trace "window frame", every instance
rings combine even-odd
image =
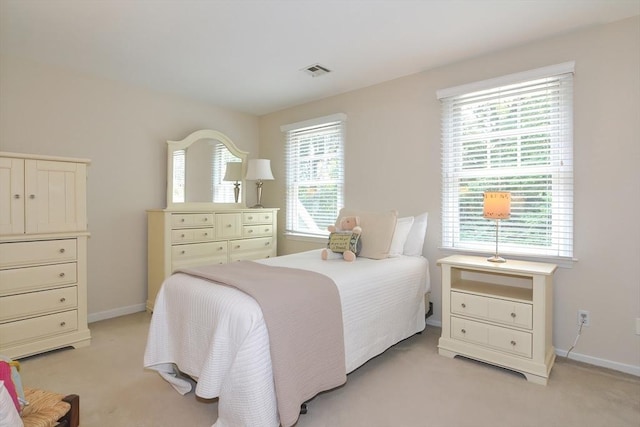
[[[510,167],[491,167],[463,170],[465,155],[451,152],[460,148],[462,136],[452,136],[451,129],[462,128],[453,121],[463,115],[458,116],[446,109],[462,99],[482,92],[549,78],[557,78],[561,85],[566,83],[560,80],[569,77],[568,97],[559,101],[561,113],[557,115],[565,121],[558,128],[566,132],[559,132],[558,140],[551,143],[549,151],[549,165],[539,167],[540,175],[549,174],[551,201],[549,205],[551,212],[551,224],[548,228],[551,242],[547,249],[528,247],[520,243],[527,240],[516,237],[512,243],[500,241],[500,253],[521,258],[534,258],[554,261],[566,265],[575,260],[573,229],[573,95],[572,91],[575,61],[559,64],[445,89],[437,91],[437,98],[443,103],[442,120],[442,233],[441,250],[455,252],[486,253],[495,251],[495,221],[488,222],[484,225],[481,211],[470,219],[461,217],[461,198],[466,197],[460,193],[460,178],[465,177],[479,180],[493,177],[498,181],[502,178],[506,185],[517,183],[517,176],[528,176],[532,173],[520,164]],[[493,232],[493,241],[461,241],[461,226],[473,221],[478,223],[472,227],[473,231],[489,226]],[[521,149],[522,140],[527,131],[520,129],[516,132],[517,150]],[[512,218],[518,218],[518,209],[525,210],[527,204],[512,205]],[[557,203],[558,190],[562,192],[562,197],[567,197],[560,210]],[[483,190],[511,190],[499,185]],[[567,160],[553,158],[558,155],[556,142],[562,156],[566,156]],[[471,204],[473,209],[478,209],[479,201]],[[501,231],[509,222],[499,224]],[[531,182],[522,188],[533,188]],[[558,223],[562,223],[562,230],[557,229]],[[561,213],[561,220],[557,222],[559,210]],[[487,157],[486,163],[491,164],[491,158]],[[520,120],[523,113],[519,112],[517,116]],[[557,242],[559,236],[563,241]],[[516,223],[513,227],[517,232]],[[495,134],[487,133],[490,137]],[[538,206],[545,206],[542,202]]]
[[[281,130],[285,135],[285,202],[286,210],[284,235],[289,239],[312,241],[325,240],[329,234],[326,227],[331,217],[331,225],[344,205],[344,159],[345,130],[346,114],[338,113],[281,126]],[[301,185],[312,183],[314,181],[300,181],[296,175],[291,169],[291,162],[300,162],[300,157],[291,150],[295,138],[300,138],[303,134],[307,137],[317,136],[326,131],[326,127],[333,127],[337,130],[339,146],[335,150],[339,157],[333,165],[339,169],[335,172],[339,175],[333,180],[325,181],[326,185],[336,185],[334,199],[329,201],[335,209],[318,212],[321,216],[325,216],[324,220],[327,224],[322,224],[322,220],[312,220],[313,224],[308,223],[309,227],[300,227],[298,221],[301,216],[311,216],[300,202],[298,197],[292,198]]]

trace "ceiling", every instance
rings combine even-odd
[[[640,14],[640,0],[48,0],[0,0],[0,53],[17,56],[204,101],[219,106],[256,115],[260,115],[455,62],[466,58],[595,25],[614,21]],[[333,72],[314,78],[300,70],[318,62]]]

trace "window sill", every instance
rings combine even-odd
[[[507,260],[511,259],[516,260],[535,262],[551,263],[556,265],[561,268],[566,268],[570,269],[573,268],[574,263],[578,262],[578,258],[558,257],[539,255],[526,255],[510,254],[506,252],[500,252],[499,255]],[[456,249],[452,248],[438,247],[438,249],[446,255],[460,254],[481,256],[485,256],[488,258],[494,254],[486,251],[479,251],[467,249]]]

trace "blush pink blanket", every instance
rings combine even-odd
[[[338,291],[333,280],[319,273],[299,269],[269,266],[249,261],[241,261],[223,265],[209,265],[178,270],[179,272],[203,278],[237,288],[251,296],[260,304],[268,331],[273,374],[280,422],[283,427],[289,427],[297,422],[301,404],[320,392],[340,386],[346,382],[346,373],[341,303]]]

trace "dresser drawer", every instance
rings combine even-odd
[[[241,252],[247,252],[261,250],[268,250],[272,249],[273,243],[272,238],[264,238],[246,239],[238,240],[234,240],[230,241],[230,251],[232,255]]]
[[[221,242],[199,243],[179,245],[175,245],[171,247],[172,255],[172,262],[178,262],[190,259],[216,257],[226,257],[227,253],[227,242]]]
[[[199,241],[214,240],[215,236],[215,231],[213,227],[208,228],[181,229],[171,230],[172,243],[185,243]]]
[[[212,213],[187,213],[183,214],[171,214],[171,224],[172,228],[195,227],[214,226],[214,217]]]
[[[273,226],[270,224],[264,224],[260,225],[243,226],[243,237],[250,237],[273,236]]]
[[[532,357],[532,334],[526,332],[509,329],[457,317],[451,317],[451,338],[469,342],[513,354],[530,358]]]
[[[77,288],[73,286],[62,288],[21,294],[10,296],[0,297],[0,322],[18,318],[22,318],[54,312],[72,309],[77,307]]]
[[[476,295],[461,292],[451,291],[451,313],[478,318],[511,326],[521,327],[532,330],[533,322],[532,305],[513,301]]]
[[[256,224],[269,224],[273,223],[274,216],[272,212],[243,212],[243,224],[247,225]]]
[[[77,330],[77,310],[73,310],[65,312],[36,317],[28,319],[0,324],[0,342],[3,347],[7,347],[17,343],[40,339],[64,333],[72,332]]]
[[[18,293],[22,293],[47,288],[61,286],[67,284],[72,284],[77,282],[77,266],[75,262],[73,263],[67,263],[41,266],[17,268],[12,269],[0,270],[0,296]]]
[[[220,214],[217,213],[215,216],[216,226],[216,234],[217,238],[224,239],[240,237],[242,236],[241,221],[242,217],[240,213],[236,213]]]
[[[44,263],[75,261],[77,256],[76,239],[62,239],[58,240],[35,241],[25,242],[12,242],[0,244],[0,268],[25,265],[32,265]]]

